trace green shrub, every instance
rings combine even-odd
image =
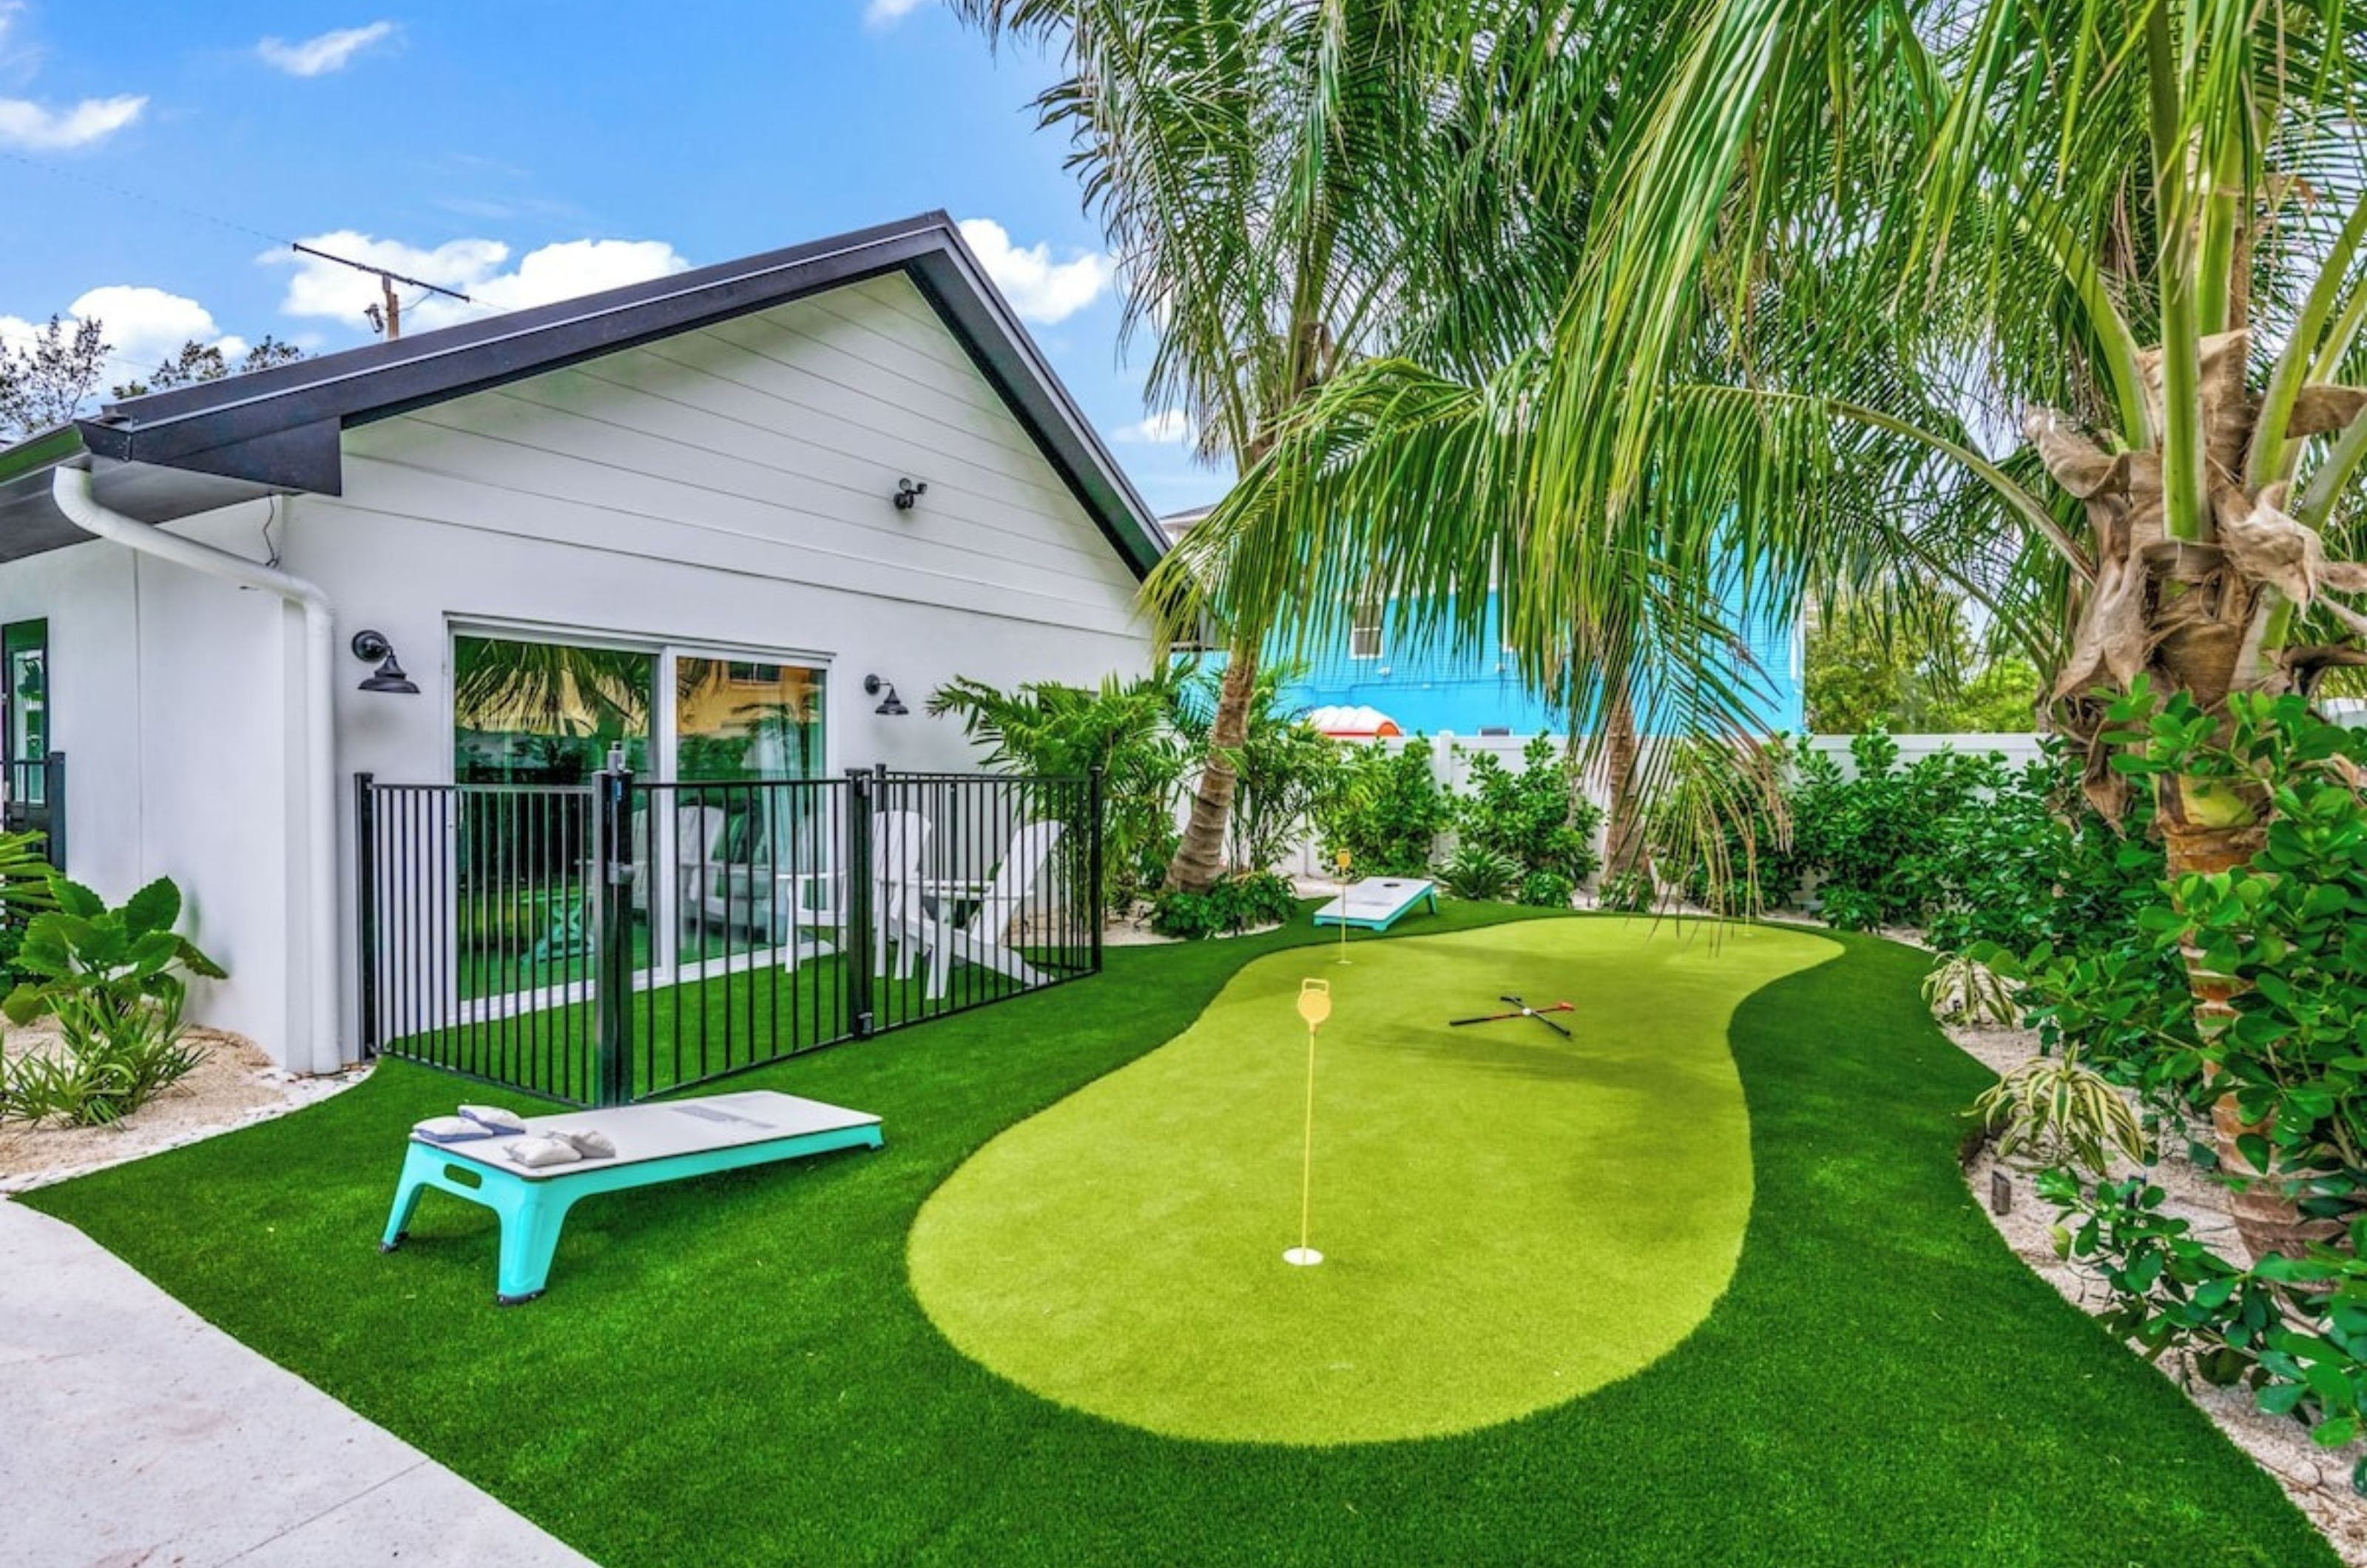
[[[1851,748],[1856,773],[1847,778],[1830,756],[1812,751],[1802,759],[1789,804],[1795,871],[1815,874],[1820,918],[1841,930],[1918,924],[1943,897],[1951,832],[1958,818],[1987,808],[1988,798],[2005,781],[2004,763],[1994,754],[1974,758],[1944,750],[1902,769],[1894,739],[1876,729],[1853,738]]]
[[[1417,877],[1429,874],[1439,836],[1452,819],[1452,802],[1435,782],[1430,748],[1419,738],[1395,750],[1380,745],[1349,749],[1338,786],[1319,811],[1319,824],[1327,855],[1345,849],[1352,858],[1352,875]]]
[[[1519,773],[1506,768],[1496,755],[1483,750],[1471,755],[1465,793],[1454,801],[1452,821],[1459,843],[1508,856],[1526,874],[1551,871],[1575,886],[1595,873],[1601,862],[1592,843],[1603,814],[1582,793],[1580,763],[1560,752],[1547,737],[1536,736],[1526,742]]]
[[[2143,1088],[2154,1102],[2191,1112],[2230,1096],[2244,1131],[2234,1142],[2249,1167],[2276,1179],[2306,1216],[2339,1222],[2341,1246],[2314,1246],[2305,1258],[2269,1255],[2247,1269],[2221,1256],[2160,1211],[2161,1190],[2140,1178],[2090,1189],[2072,1170],[2048,1172],[2041,1189],[2061,1210],[2057,1248],[2101,1275],[2114,1297],[2103,1321],[2155,1353],[2182,1347],[2213,1382],[2248,1383],[2262,1410],[2308,1419],[2319,1442],[2339,1447],[2360,1437],[2367,1378],[2367,942],[2354,911],[2367,909],[2367,736],[2326,722],[2298,695],[2233,694],[2221,716],[2178,694],[2157,707],[2144,682],[2107,709],[2117,769],[2145,778],[2174,777],[2185,796],[2234,817],[2265,813],[2265,841],[2247,863],[2222,873],[2184,874],[2139,911],[2136,942],[2067,952],[2043,942],[2025,954],[1978,945],[1973,953],[2024,986],[2033,1014],[2056,1041],[2098,1040],[2119,1054],[2112,1076]],[[2182,944],[2192,944],[2197,969],[2232,983],[2231,1021],[2203,1029],[2187,987],[2160,984]]]
[[[1528,873],[1520,882],[1514,901],[1524,906],[1569,908],[1577,886],[1568,875],[1557,870],[1541,869]]]
[[[21,1026],[54,1015],[61,1039],[55,1054],[28,1054],[0,1064],[0,1113],[32,1121],[59,1119],[79,1126],[117,1122],[195,1067],[200,1056],[184,1044],[182,1013],[187,974],[220,977],[224,971],[173,930],[181,909],[180,893],[169,879],[157,879],[112,911],[90,889],[59,877],[54,884],[55,909],[34,916],[26,931],[17,963],[31,978],[18,984],[1,1006],[9,1021]]]
[[[1439,869],[1439,880],[1445,890],[1454,897],[1475,900],[1502,899],[1523,875],[1520,863],[1507,853],[1466,842],[1458,846]]]
[[[1160,933],[1191,940],[1282,923],[1297,913],[1297,897],[1288,879],[1271,872],[1252,871],[1224,877],[1203,893],[1172,889],[1157,894],[1152,902],[1151,927]]]

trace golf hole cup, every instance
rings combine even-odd
[[[1297,1010],[1308,1029],[1307,1089],[1302,1156],[1302,1218],[1299,1246],[1285,1250],[1285,1261],[1295,1266],[1309,1267],[1322,1263],[1323,1256],[1308,1244],[1311,1212],[1311,1175],[1312,1125],[1315,1089],[1315,1055],[1317,1034],[1332,1011],[1330,981],[1310,978],[1303,980],[1297,1000]]]

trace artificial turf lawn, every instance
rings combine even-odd
[[[1988,1077],[1931,1026],[1915,989],[1929,961],[1908,949],[1843,936],[1844,955],[1746,998],[1730,1028],[1751,1120],[1755,1193],[1742,1256],[1725,1296],[1689,1339],[1639,1375],[1518,1421],[1446,1438],[1328,1448],[1189,1443],[1077,1413],[1023,1391],[964,1357],[929,1324],[906,1282],[906,1231],[925,1197],[991,1136],[1179,1032],[1247,960],[1320,936],[1305,926],[1250,940],[1112,952],[1104,976],[753,1074],[732,1087],[774,1087],[884,1113],[889,1148],[614,1196],[573,1213],[547,1298],[523,1309],[493,1308],[491,1216],[458,1202],[425,1206],[403,1252],[375,1251],[408,1122],[462,1098],[454,1079],[400,1064],[304,1112],[31,1194],[28,1201],[78,1224],[206,1315],[612,1567],[820,1561],[2101,1564],[2333,1564],[2335,1557],[2297,1510],[2177,1392],[2013,1258],[1973,1205],[1954,1160],[1965,1105]],[[1409,936],[1504,918],[1503,910],[1455,904],[1400,928]]]
[[[1561,919],[1393,942],[1383,960],[1337,967],[1318,951],[1274,954],[1244,966],[1182,1035],[997,1136],[935,1191],[912,1230],[910,1272],[922,1305],[958,1348],[1016,1382],[1058,1402],[1172,1437],[1311,1443],[1382,1440],[1471,1430],[1578,1397],[1658,1359],[1703,1320],[1732,1275],[1751,1204],[1748,1116],[1726,1036],[1734,1005],[1762,984],[1838,955],[1835,945],[1794,931]],[[1304,976],[1329,980],[1335,1008],[1319,1043],[1315,1243],[1326,1261],[1309,1270],[1280,1256],[1298,1236],[1306,1089],[1304,1031],[1294,1006]],[[1575,998],[1569,1040],[1533,1020],[1455,1029],[1450,1017],[1501,1010],[1505,991],[1540,1001]]]

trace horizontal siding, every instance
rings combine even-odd
[[[878,279],[361,428],[348,434],[346,495],[330,510],[398,516],[863,594],[1111,634],[1136,628],[1134,578],[1006,406],[906,279]],[[903,475],[930,488],[916,510],[898,513],[888,499]]]

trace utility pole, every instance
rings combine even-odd
[[[291,243],[292,250],[375,276],[380,283],[382,304],[368,307],[365,312],[374,328],[389,341],[399,340],[402,332],[401,305],[396,284],[413,287],[465,303],[474,302],[465,293],[402,275],[381,267],[339,256],[300,243]]]

